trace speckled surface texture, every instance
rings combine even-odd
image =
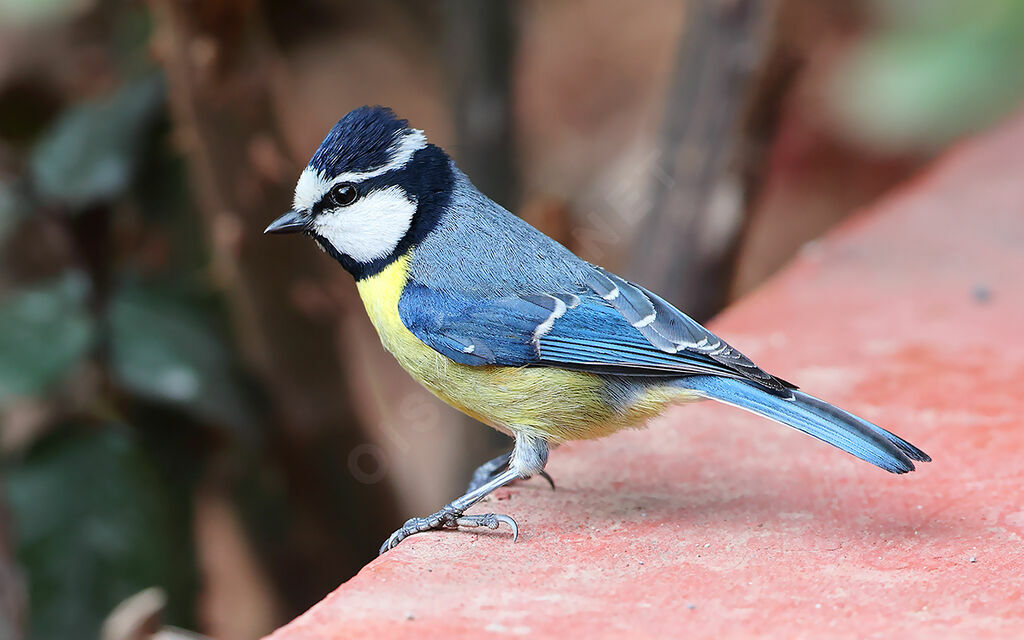
[[[911,440],[936,460],[907,476],[892,476],[801,434],[731,408],[709,404],[673,409],[645,430],[563,447],[553,452],[548,469],[560,486],[554,493],[539,478],[502,491],[475,509],[510,513],[522,527],[518,544],[506,532],[440,532],[411,537],[273,636],[274,640],[374,637],[814,637],[1024,637],[1024,119],[1020,118],[955,149],[934,168],[808,249],[779,276],[718,318],[710,327],[766,368]]]

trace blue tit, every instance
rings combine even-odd
[[[498,488],[517,479],[543,473],[550,449],[566,441],[601,437],[629,427],[639,427],[671,405],[711,399],[741,408],[797,429],[890,472],[902,474],[931,459],[922,450],[878,426],[802,392],[793,385],[762,370],[747,357],[656,294],[584,260],[483,195],[442,150],[386,107],[362,107],[347,114],[331,129],[296,182],[292,210],[268,225],[266,233],[305,233],[353,275],[361,298],[383,345],[411,376],[448,404],[514,438],[512,452],[480,466],[467,492],[428,517],[410,519],[383,544],[381,554],[413,534],[438,528],[510,526],[515,540],[519,527],[504,514],[465,514],[467,509]]]

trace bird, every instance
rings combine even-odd
[[[640,427],[672,405],[711,400],[740,408],[803,432],[889,472],[901,475],[932,459],[919,448],[887,430],[813,396],[759,367],[749,358],[658,295],[581,258],[484,195],[441,149],[387,107],[363,106],[348,113],[332,127],[297,180],[291,209],[270,223],[264,232],[305,234],[353,276],[364,307],[384,347],[413,378],[446,403],[513,438],[511,451],[479,466],[466,492],[429,516],[410,518],[381,545],[381,555],[415,533],[447,528],[478,527],[496,529],[504,523],[518,540],[519,526],[507,513],[467,514],[467,510],[495,490],[514,481],[544,473],[550,450],[567,441],[604,437],[625,428]]]

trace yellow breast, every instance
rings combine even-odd
[[[642,393],[626,409],[616,409],[609,401],[605,383],[599,376],[554,368],[527,367],[469,366],[456,363],[427,346],[404,326],[398,312],[398,301],[408,279],[409,259],[408,254],[398,259],[378,274],[359,281],[357,285],[368,314],[380,337],[383,345],[415,379],[440,398],[470,416],[507,433],[524,431],[554,442],[603,436],[627,426],[637,426],[658,413],[669,403],[684,400],[677,390],[666,388],[649,389]]]

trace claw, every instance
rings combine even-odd
[[[395,532],[386,540],[380,548],[378,555],[382,555],[389,550],[393,548],[399,542],[394,540],[398,534],[398,532]]]
[[[497,475],[493,475],[493,467],[505,461],[500,458],[483,465],[474,475],[474,484],[479,480],[478,476],[489,476],[486,482],[476,488],[471,488],[467,493],[446,505],[439,511],[425,518],[412,518],[390,536],[380,548],[380,554],[385,553],[399,544],[409,536],[426,531],[463,526],[468,527],[486,527],[496,531],[504,522],[513,532],[513,543],[518,540],[519,529],[517,523],[510,516],[502,514],[480,514],[466,515],[464,511],[498,488],[504,486],[520,477],[516,470],[506,469]],[[546,473],[542,474],[554,489],[554,483]],[[541,452],[546,460],[546,444]]]
[[[409,536],[426,531],[448,528],[465,527],[484,527],[494,530],[498,529],[503,522],[512,530],[514,543],[518,540],[519,528],[514,519],[504,514],[488,514],[456,515],[451,512],[440,512],[427,518],[414,518],[410,520],[400,529],[394,532],[381,547],[379,551],[379,556],[394,548]]]
[[[501,523],[505,524],[512,530],[514,543],[518,538],[518,526],[514,519],[507,515],[503,514],[484,514],[482,515],[471,515],[458,518],[455,522],[456,525],[467,527],[485,527],[494,530],[498,529]]]
[[[553,479],[545,470],[541,470],[539,473],[549,484],[552,490],[556,490],[556,486]]]
[[[512,531],[513,535],[513,543],[517,542],[518,538],[519,531],[518,526],[514,519],[509,516],[502,514],[496,514],[496,519],[507,524]]]

